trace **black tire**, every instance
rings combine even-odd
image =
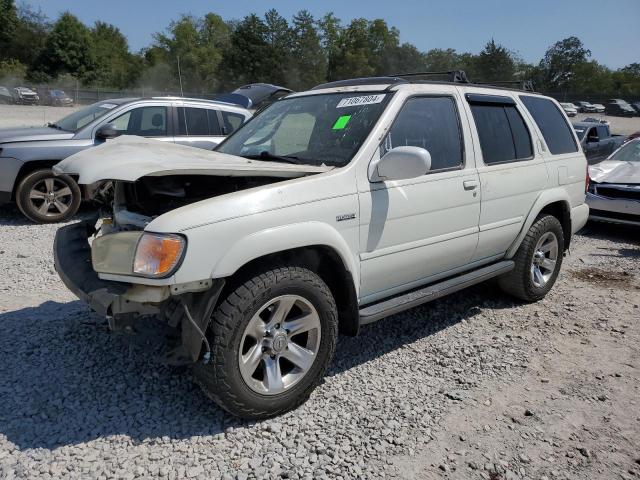
[[[211,361],[206,364],[199,362],[194,366],[194,380],[211,399],[233,415],[249,419],[260,419],[272,417],[296,408],[307,400],[311,393],[323,378],[333,356],[338,333],[338,321],[336,304],[330,290],[321,278],[308,269],[297,267],[279,267],[257,274],[230,292],[222,301],[214,312],[208,335],[212,350]],[[282,295],[294,295],[302,297],[311,303],[318,313],[321,329],[318,351],[312,365],[301,379],[283,392],[273,395],[261,395],[247,385],[240,370],[239,359],[243,334],[253,316],[264,304]]]
[[[503,291],[515,297],[528,302],[534,302],[544,298],[554,285],[562,264],[564,249],[564,236],[562,227],[558,219],[551,215],[541,215],[534,222],[527,233],[514,257],[515,267],[511,272],[502,276],[498,279],[499,285]],[[554,268],[549,278],[543,286],[536,285],[533,278],[532,269],[534,262],[534,256],[538,241],[549,232],[556,236],[558,247],[558,253]]]
[[[63,222],[71,218],[78,211],[81,201],[81,191],[74,179],[66,175],[56,175],[49,169],[41,169],[30,173],[20,180],[16,190],[16,204],[25,217],[36,223],[54,223]],[[33,189],[46,193],[48,182],[53,182],[54,191],[62,192],[65,188],[71,193],[55,198],[60,208],[55,204],[45,205],[46,199],[32,199],[31,194]],[[66,209],[61,212],[62,205]],[[46,212],[41,211],[46,207]]]

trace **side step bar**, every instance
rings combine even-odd
[[[450,278],[441,282],[429,285],[423,288],[364,307],[359,311],[360,325],[372,323],[386,317],[431,301],[508,272],[514,268],[514,262],[510,260],[500,262],[477,269],[462,275]]]

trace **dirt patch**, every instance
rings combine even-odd
[[[628,272],[624,271],[613,271],[597,268],[586,268],[572,272],[572,274],[577,279],[600,285],[605,287],[638,289],[638,286],[633,285],[634,276]]]

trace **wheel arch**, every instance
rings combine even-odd
[[[327,226],[301,224],[285,227],[275,235],[275,229],[259,232],[236,242],[234,246],[216,266],[213,277],[227,277],[226,291],[231,291],[255,272],[277,266],[292,265],[308,268],[322,278],[332,292],[338,309],[340,332],[349,335],[356,335],[359,327],[358,306],[358,278],[355,262],[345,241],[336,231]],[[220,298],[224,298],[224,291]]]
[[[16,193],[19,183],[28,175],[38,170],[47,169],[51,169],[55,165],[61,161],[59,160],[31,160],[23,163],[17,173],[14,182],[11,196],[11,200],[15,201],[16,197]],[[82,192],[84,192],[83,186],[80,186]],[[77,181],[77,177],[73,179]]]
[[[571,210],[569,197],[567,193],[561,190],[544,191],[538,198],[529,212],[521,230],[516,239],[507,251],[506,258],[512,258],[515,254],[522,242],[527,232],[538,216],[546,213],[554,216],[559,220],[562,226],[564,238],[564,251],[568,250],[571,241],[572,231]]]

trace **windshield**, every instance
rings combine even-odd
[[[584,128],[574,127],[574,131],[575,130],[578,137],[581,141],[584,136],[586,129]]]
[[[610,159],[611,160],[633,162],[640,162],[640,141],[636,140],[628,143],[617,151]]]
[[[361,93],[351,92],[347,93],[319,94],[301,97],[285,98],[271,105],[218,146],[216,150],[223,153],[252,158],[310,164],[342,166],[347,165],[363,143],[384,109],[392,93]]]
[[[117,104],[108,102],[99,102],[81,109],[71,114],[56,122],[54,125],[59,128],[66,131],[75,132],[77,131],[94,120],[103,116],[114,108],[118,106]]]

